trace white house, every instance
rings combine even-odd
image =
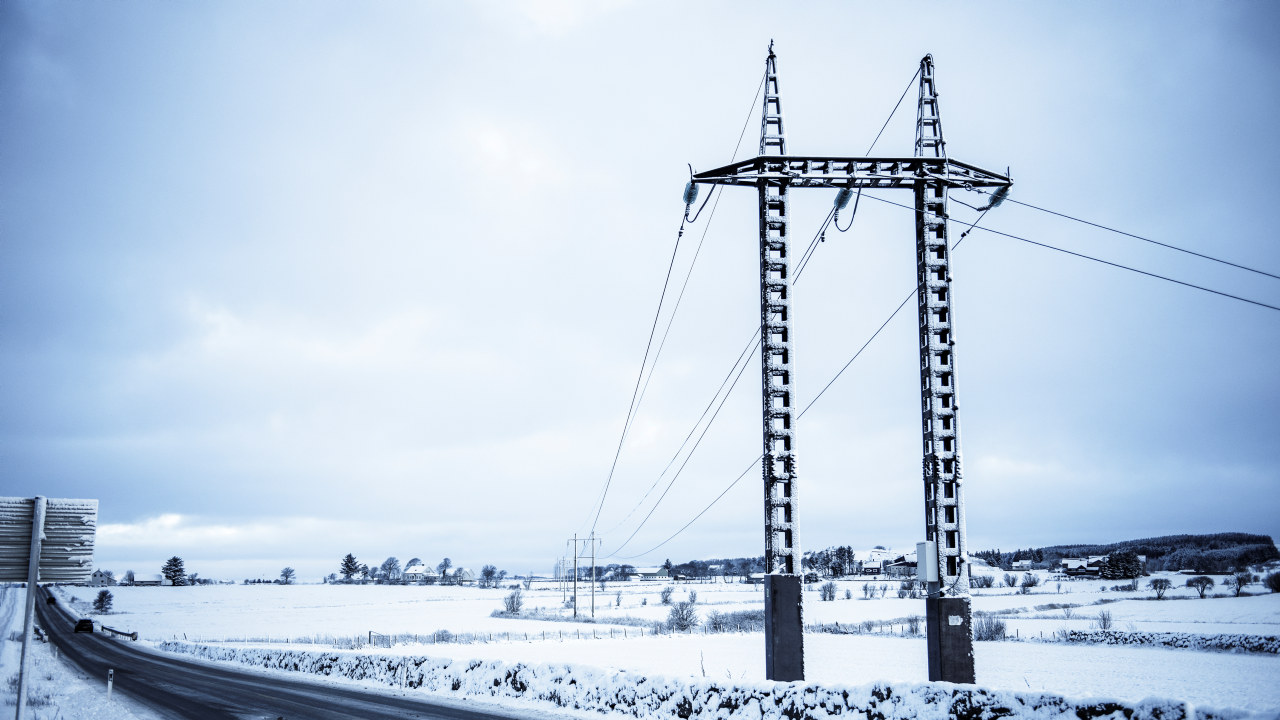
[[[631,576],[632,580],[649,581],[665,580],[669,579],[669,572],[663,567],[655,568],[636,568],[634,572]]]
[[[139,586],[172,586],[172,581],[159,574],[154,574],[150,575],[136,575],[134,585]]]
[[[430,582],[438,578],[437,572],[420,564],[406,567],[403,573],[403,578],[406,583],[418,583],[420,584]]]

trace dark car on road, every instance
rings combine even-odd
[[[80,619],[76,624],[74,628],[74,632],[87,632],[91,633],[94,632],[94,624],[92,620],[88,619]]]

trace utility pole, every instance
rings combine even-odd
[[[578,596],[577,592],[578,578],[578,541],[576,532],[573,538],[573,616],[576,620],[578,616]]]
[[[1002,188],[1012,184],[1008,177],[947,158],[942,135],[931,55],[922,59],[914,156],[910,158],[787,156],[772,42],[766,63],[760,156],[693,175],[692,183],[756,187],[759,201],[761,348],[764,453],[766,678],[776,681],[803,680],[802,572],[795,502],[796,496],[789,251],[789,190],[797,188],[868,189],[911,189],[915,195],[922,404],[923,414],[926,541],[931,541],[939,569],[939,581],[929,583],[926,605],[930,679],[973,684],[972,635],[956,404],[946,199],[948,189]]]
[[[592,570],[591,587],[591,617],[595,618],[595,599],[596,577],[596,539],[593,532],[590,539],[591,547],[591,566]]]

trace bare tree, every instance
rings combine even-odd
[[[280,580],[281,584],[286,585],[292,584],[296,577],[296,571],[291,567],[284,567],[280,573]]]
[[[1154,591],[1158,600],[1163,598],[1165,594],[1172,586],[1172,582],[1165,578],[1154,578],[1148,583],[1148,587]]]
[[[380,566],[380,574],[383,580],[388,583],[396,583],[400,581],[402,576],[402,570],[398,558],[391,556],[386,559]]]
[[[1251,573],[1246,570],[1241,572],[1237,572],[1224,580],[1224,585],[1232,589],[1235,596],[1240,597],[1243,593],[1244,587],[1252,583],[1253,578]]]
[[[1195,589],[1199,594],[1199,596],[1202,600],[1206,595],[1207,591],[1213,588],[1215,583],[1213,579],[1207,576],[1198,576],[1187,579],[1186,586]]]

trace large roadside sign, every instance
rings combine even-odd
[[[80,583],[88,581],[92,572],[99,500],[93,499],[42,499],[45,505],[42,532],[39,540],[38,583]],[[33,498],[0,497],[0,582],[28,582],[31,562],[31,548],[37,501]]]
[[[27,682],[36,588],[37,583],[84,582],[91,577],[98,506],[98,500],[0,497],[0,582],[26,582],[26,591],[23,642],[19,668],[16,720],[23,720],[27,701]]]

